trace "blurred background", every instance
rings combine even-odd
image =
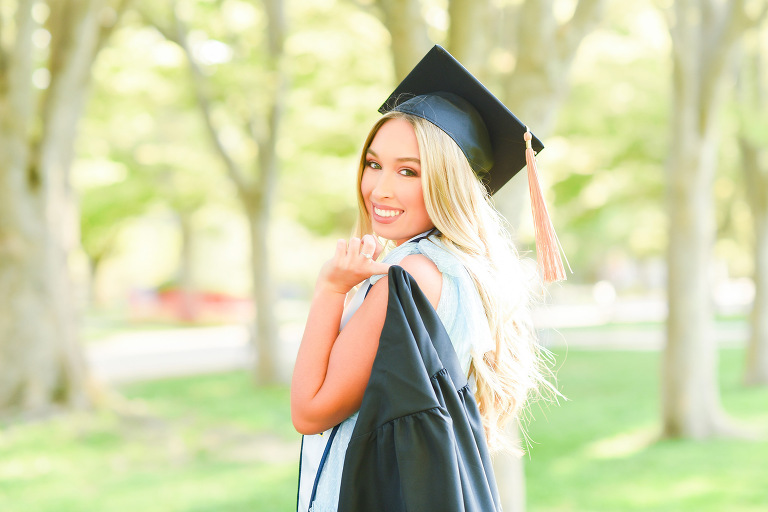
[[[355,216],[355,174],[361,146],[386,96],[434,43],[445,46],[545,142],[537,162],[552,217],[573,272],[541,293],[535,315],[542,342],[553,354],[558,389],[568,398],[557,403],[536,402],[526,414],[523,460],[500,454],[494,461],[506,511],[768,511],[768,134],[768,1],[762,0],[275,0],[0,0],[0,511],[294,511],[300,437],[290,425],[288,386],[316,275],[339,239],[350,236]],[[494,197],[525,259],[536,262],[526,178],[522,172]]]

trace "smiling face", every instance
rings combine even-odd
[[[361,193],[375,233],[380,236],[393,241],[398,245],[417,235],[434,227],[425,207],[421,180],[422,170],[419,158],[419,148],[414,130],[410,123],[403,119],[395,118],[387,121],[379,128],[366,153],[361,183]]]

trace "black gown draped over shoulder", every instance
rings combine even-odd
[[[389,294],[386,318],[372,370],[345,459],[340,489],[339,512],[458,511],[476,512],[501,511],[498,493],[478,408],[447,333],[434,309],[413,278],[399,266],[391,266],[388,277]]]

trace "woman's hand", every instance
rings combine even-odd
[[[318,278],[317,286],[336,293],[345,294],[365,279],[377,274],[386,274],[391,265],[374,261],[382,251],[382,247],[373,235],[367,234],[361,239],[352,237],[348,242],[342,239],[338,241],[334,257],[325,263]]]

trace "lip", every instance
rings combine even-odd
[[[404,212],[402,209],[389,207],[382,205],[371,203],[371,214],[374,221],[381,224],[389,224],[394,222],[398,220]],[[395,211],[399,211],[402,213],[395,216],[389,217],[385,217],[381,216],[376,213],[375,209],[384,210]]]

